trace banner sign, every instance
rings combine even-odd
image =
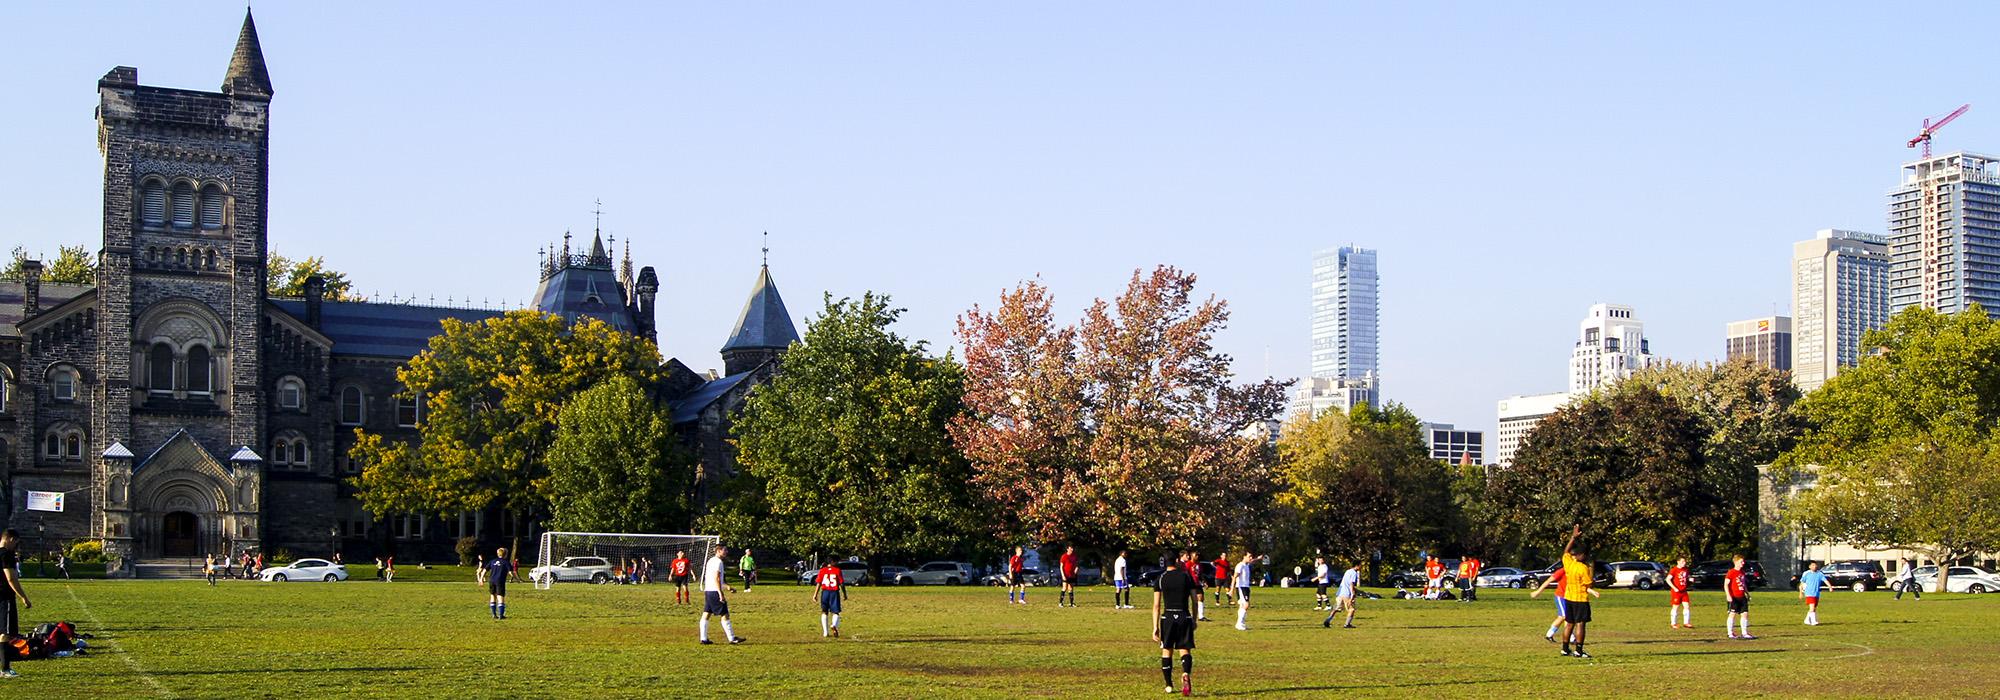
[[[33,511],[63,512],[64,493],[58,492],[28,491],[26,510]]]

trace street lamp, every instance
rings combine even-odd
[[[340,563],[339,560],[338,546],[339,530],[338,526],[333,526],[329,528],[330,548],[330,556],[336,563]]]
[[[37,528],[37,538],[39,547],[45,551],[38,568],[41,576],[46,577],[47,558],[48,550],[45,535],[45,524],[38,521]]]

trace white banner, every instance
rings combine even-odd
[[[59,492],[27,491],[27,501],[26,510],[33,511],[63,512],[64,493]]]

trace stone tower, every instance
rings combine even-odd
[[[144,86],[134,67],[115,67],[99,81],[98,134],[103,166],[103,243],[98,290],[100,333],[92,391],[93,500],[93,530],[115,551],[139,558],[194,556],[228,547],[255,546],[260,533],[261,467],[249,459],[230,460],[243,446],[264,445],[260,355],[265,286],[269,112],[273,92],[252,18],[247,12],[219,92]]]
[[[800,339],[766,263],[761,269],[751,294],[735,327],[721,351],[725,375],[735,375],[750,371],[779,356],[793,343]]]

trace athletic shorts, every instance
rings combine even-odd
[[[1567,599],[1559,595],[1554,598],[1556,610],[1559,617],[1567,618]]]
[[[1428,579],[1428,586],[1432,588],[1441,588],[1443,579],[1439,577]]]
[[[490,579],[487,586],[490,595],[499,596],[506,596],[506,577],[495,577]]]
[[[1587,623],[1591,621],[1591,610],[1590,603],[1586,601],[1568,601],[1566,605],[1565,620],[1571,623]]]
[[[1337,589],[1336,597],[1342,599],[1351,600],[1356,597],[1356,592],[1352,589],[1344,587]]]
[[[1819,602],[1819,596],[1806,596],[1802,598],[1807,605],[1817,605]]]
[[[1236,594],[1239,599],[1246,600],[1250,599],[1250,588],[1246,587],[1240,586],[1236,588]]]
[[[10,592],[0,600],[0,631],[4,631],[6,635],[20,636],[19,625],[19,614],[18,601]]]
[[[1316,595],[1323,597],[1326,596],[1329,585],[1323,582],[1317,585]]]
[[[1684,591],[1670,591],[1670,606],[1676,606],[1688,603],[1689,599],[1688,593]]]
[[[675,585],[680,586],[686,585],[690,582],[690,577],[686,575],[680,575],[678,576],[674,576],[672,580]]]
[[[704,612],[711,615],[725,617],[729,615],[729,611],[727,603],[719,592],[704,591]]]
[[[1008,576],[1009,585],[1014,586],[1024,585],[1024,576],[1019,572],[1010,572]]]
[[[1124,579],[1116,579],[1114,582],[1114,588],[1121,590],[1129,588],[1130,584]]]
[[[1195,630],[1197,626],[1196,620],[1187,612],[1177,611],[1168,611],[1159,619],[1161,649],[1170,649],[1191,650],[1195,648]]]
[[[1730,598],[1728,601],[1728,613],[1746,614],[1749,609],[1749,599],[1747,596],[1742,598]]]
[[[840,594],[840,590],[827,590],[821,589],[819,596],[820,605],[822,613],[833,614],[840,614],[842,611]]]

